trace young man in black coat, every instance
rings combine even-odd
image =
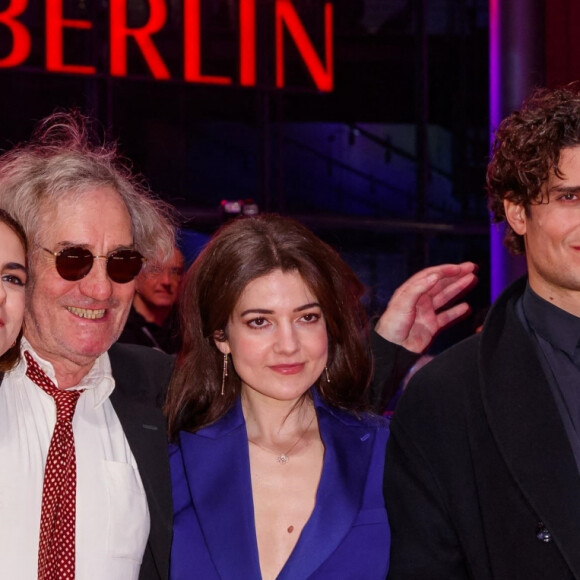
[[[507,222],[506,244],[514,253],[525,253],[529,275],[509,287],[491,308],[482,331],[443,353],[416,375],[398,405],[392,424],[385,471],[385,494],[392,531],[390,579],[451,580],[519,580],[580,578],[580,341],[580,93],[574,88],[558,90],[539,89],[498,127],[487,175],[489,198],[495,220]]]
[[[21,222],[28,237],[29,247],[25,318],[20,362],[3,376],[0,391],[0,541],[0,578],[61,578],[123,580],[167,580],[171,538],[171,500],[165,424],[160,408],[173,361],[168,355],[132,345],[113,345],[122,330],[133,299],[135,280],[144,260],[160,251],[169,257],[175,243],[167,206],[142,189],[115,157],[114,150],[90,142],[84,119],[61,112],[44,121],[32,141],[0,156],[0,204]]]

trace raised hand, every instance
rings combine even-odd
[[[406,281],[395,291],[384,312],[379,319],[375,327],[376,332],[388,341],[402,346],[412,352],[421,353],[425,351],[439,331],[466,315],[470,310],[469,304],[463,302],[447,306],[477,283],[477,265],[471,262],[466,262],[459,264],[445,264],[426,268],[416,273]]]

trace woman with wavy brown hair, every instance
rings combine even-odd
[[[181,309],[183,344],[165,405],[172,439],[171,466],[174,501],[174,533],[171,562],[171,579],[308,578],[385,578],[388,567],[390,533],[381,489],[388,428],[383,419],[365,412],[365,392],[371,372],[365,313],[360,301],[364,287],[336,252],[299,223],[274,214],[236,220],[219,230],[189,270],[184,282]]]
[[[23,228],[8,213],[0,209],[0,362],[0,373],[10,370],[18,360],[20,355],[20,340],[25,301],[25,294],[24,289],[27,279],[26,261],[27,243]]]

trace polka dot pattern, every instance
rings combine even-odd
[[[26,350],[24,354],[27,364],[27,376],[37,385],[54,398],[57,412],[56,423],[49,447],[44,474],[38,559],[38,580],[75,580],[75,526],[76,504],[76,463],[72,420],[78,399],[82,391],[76,390],[59,390]]]

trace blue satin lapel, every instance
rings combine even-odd
[[[330,556],[349,532],[360,510],[376,434],[373,429],[363,425],[345,424],[332,415],[331,411],[318,408],[319,427],[325,448],[324,465],[316,500],[316,506],[311,517],[306,525],[294,550],[280,574],[277,580],[292,580],[309,578]]]
[[[241,407],[239,405],[221,420],[197,434],[181,433],[181,448],[184,459],[186,474],[202,531],[213,561],[223,580],[257,580],[261,578],[255,529],[247,439]],[[375,430],[350,418],[345,422],[317,401],[319,427],[325,448],[324,466],[318,490],[314,512],[303,530],[295,549],[276,580],[308,579],[332,554],[349,532],[360,510],[376,436]]]
[[[247,438],[241,409],[239,405],[215,426],[202,430],[201,434],[181,433],[181,445],[189,487],[199,519],[200,525],[213,561],[221,577],[225,580],[237,580],[241,578],[249,580],[261,579],[255,530]]]

